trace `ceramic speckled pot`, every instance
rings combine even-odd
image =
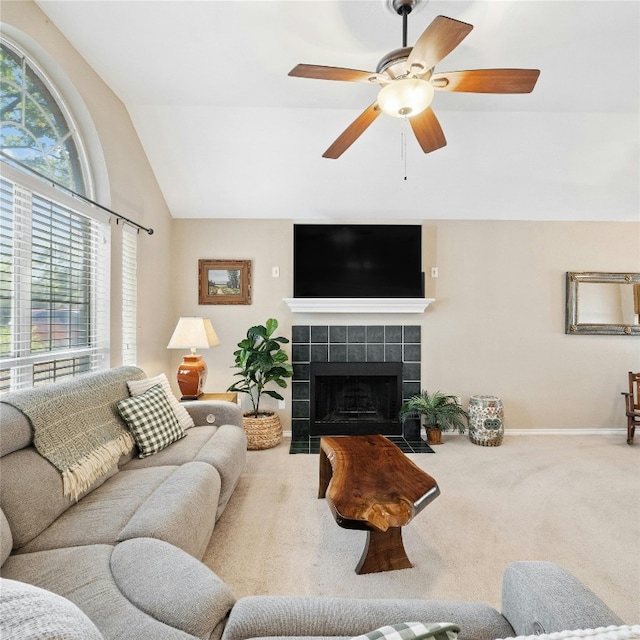
[[[475,444],[483,446],[498,446],[502,443],[504,432],[504,415],[503,406],[501,400],[495,396],[475,395],[470,398],[469,407],[469,432],[470,440]]]

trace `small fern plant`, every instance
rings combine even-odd
[[[424,421],[425,427],[429,429],[438,429],[445,431],[457,429],[460,433],[464,433],[468,423],[468,414],[459,403],[457,396],[446,395],[437,390],[434,394],[424,390],[405,401],[400,409],[399,416],[402,421],[411,418],[417,418]]]

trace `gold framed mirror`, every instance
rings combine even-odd
[[[582,272],[566,272],[566,305],[565,334],[616,335],[640,335],[640,273]]]

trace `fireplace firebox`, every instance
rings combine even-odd
[[[312,401],[310,407],[310,436],[331,435],[355,435],[378,434],[403,436],[403,427],[398,415],[402,400],[402,362],[310,362],[310,388]]]

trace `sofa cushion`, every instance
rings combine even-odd
[[[206,638],[213,628],[221,630],[229,611],[235,602],[232,592],[208,567],[166,542],[144,538],[138,538],[123,542],[115,547],[111,560],[111,567],[114,578],[123,594],[137,607],[151,616],[172,626],[180,628],[200,638]]]
[[[384,626],[370,632],[355,637],[351,640],[456,640],[460,628],[456,625],[449,623],[433,623],[409,622]]]
[[[5,640],[103,640],[103,637],[91,620],[72,602],[54,593],[23,582],[0,578],[0,636]]]
[[[63,484],[62,477],[58,470],[31,446],[2,457],[1,462],[0,504],[7,518],[12,532],[14,548],[19,548],[31,541],[53,524],[57,519],[77,502],[71,498],[63,495]],[[90,487],[89,492],[95,490],[119,470],[115,466]]]
[[[221,479],[221,487],[216,517],[219,518],[226,506],[237,484],[245,466],[246,458],[246,436],[243,428],[234,424],[223,424],[219,427],[199,426],[186,430],[186,437],[174,443],[169,447],[151,457],[141,459],[134,458],[123,466],[123,470],[135,469],[164,464],[179,465],[192,460],[209,464],[217,470]]]
[[[2,426],[2,438],[0,438],[0,456],[4,456],[10,453],[31,445],[33,440],[33,434],[31,425],[27,417],[20,411],[16,408],[0,400],[0,423]]]
[[[178,467],[146,500],[136,511],[130,520],[117,535],[118,541],[139,537],[157,538],[170,543],[199,559],[203,556],[214,529],[216,510],[220,488],[220,477],[214,468],[204,463],[192,462]],[[132,473],[141,473],[142,470]]]
[[[102,543],[113,544],[117,541],[117,535],[135,514],[137,510],[158,487],[175,471],[176,467],[159,467],[134,471],[121,471],[103,485],[69,508],[38,536],[18,549],[18,554],[81,545]]]
[[[174,628],[141,610],[124,595],[112,572],[111,559],[114,548],[109,545],[90,545],[10,556],[3,567],[3,577],[27,582],[61,595],[75,604],[89,617],[105,638],[115,638],[143,640],[159,639],[166,640],[194,640],[194,636],[183,630]],[[193,593],[187,592],[183,597],[196,597]],[[219,633],[211,636],[212,640],[219,637]]]
[[[184,437],[185,433],[174,414],[162,386],[158,384],[139,395],[121,400],[117,404],[118,409],[132,433],[138,447],[140,457],[146,457],[163,449],[173,442]]]
[[[187,429],[195,426],[194,421],[192,417],[174,395],[168,380],[165,374],[161,374],[145,379],[128,381],[127,384],[130,394],[134,396],[141,394],[157,384],[161,385],[167,397],[175,415],[183,429]]]
[[[0,510],[0,565],[2,565],[11,552],[13,545],[13,539],[10,527],[7,519],[3,511]]]

